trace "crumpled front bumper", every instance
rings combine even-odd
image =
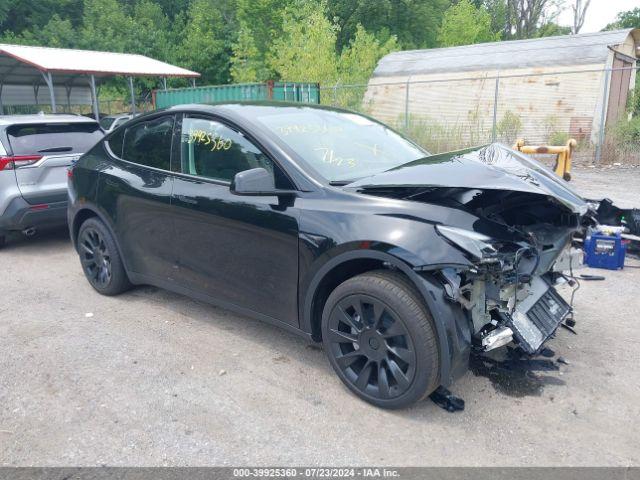
[[[506,326],[512,330],[514,339],[525,352],[531,354],[537,353],[545,342],[551,337],[570,312],[571,308],[548,281],[542,277],[534,277],[531,281],[530,295],[516,305],[512,313],[504,314],[507,319]]]

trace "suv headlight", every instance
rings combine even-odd
[[[436,230],[443,236],[458,247],[467,252],[479,260],[488,260],[488,257],[492,257],[497,251],[491,243],[493,239],[483,234],[459,228],[439,225],[436,225]]]

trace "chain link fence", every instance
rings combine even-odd
[[[583,164],[615,163],[640,164],[640,144],[625,145],[616,134],[617,124],[629,120],[625,104],[617,105],[621,95],[611,96],[612,74],[623,69],[601,69],[475,77],[435,75],[431,78],[410,79],[402,82],[373,78],[369,84],[321,86],[321,104],[343,107],[362,112],[394,127],[434,154],[498,141],[511,146],[519,139],[524,139],[527,145],[564,145],[572,137],[578,142],[573,161]]]
[[[115,98],[113,99],[100,99],[98,103],[101,117],[123,113],[130,113],[132,109],[131,101],[127,98]],[[3,105],[3,115],[26,114],[35,114],[40,112],[47,113],[52,113],[51,104],[45,104],[15,105]],[[57,113],[69,113],[93,117],[93,107],[89,104],[70,104],[64,103],[57,105]],[[143,113],[153,110],[153,106],[150,95],[147,95],[136,98],[136,113]]]

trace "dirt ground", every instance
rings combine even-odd
[[[549,345],[556,356],[509,371],[479,363],[451,389],[467,402],[464,412],[448,413],[427,400],[407,410],[392,412],[377,409],[355,398],[337,379],[320,349],[276,328],[166,291],[144,286],[116,298],[99,296],[87,283],[64,230],[28,239],[14,238],[0,253],[1,296],[0,311],[0,465],[145,465],[364,465],[621,466],[640,465],[640,331],[638,327],[640,262],[632,259],[623,271],[584,271],[606,276],[605,282],[584,282],[576,295],[577,336],[561,329]],[[574,183],[587,196],[606,196],[640,205],[640,170],[583,170],[574,171]]]

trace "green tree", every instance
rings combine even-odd
[[[8,32],[12,32],[14,36],[19,36],[24,32],[28,32],[35,33],[47,24],[56,15],[60,18],[70,21],[74,27],[78,27],[82,20],[83,0],[41,0],[35,1],[13,0],[0,0],[0,32],[3,32],[3,37]]]
[[[507,5],[506,0],[485,0],[482,2],[474,1],[474,4],[479,8],[483,6],[489,14],[491,18],[491,32],[499,32],[503,35],[507,36],[505,30],[507,23]]]
[[[231,58],[231,65],[230,72],[232,80],[237,83],[256,82],[260,80],[269,80],[265,75],[268,75],[264,62],[264,57],[256,46],[251,30],[245,25],[241,25],[238,35],[238,39],[233,45],[233,55]]]
[[[290,81],[320,81],[328,83],[336,82],[338,76],[336,49],[337,26],[331,23],[324,14],[323,4],[317,5],[308,3],[296,8],[287,8],[283,14],[282,34],[272,42],[267,59],[268,63],[278,77]]]
[[[571,34],[571,27],[567,26],[562,26],[557,24],[553,22],[549,22],[540,26],[535,33],[535,37],[539,38],[542,37],[554,36],[563,35],[567,35]]]
[[[499,40],[499,33],[493,33],[491,29],[491,18],[484,6],[477,7],[469,0],[460,0],[457,4],[453,5],[447,9],[444,15],[441,27],[438,34],[438,40],[441,46],[447,47],[451,46],[466,45]]]
[[[213,0],[194,0],[189,9],[186,22],[182,34],[182,42],[177,48],[176,56],[180,64],[186,68],[194,70],[202,74],[202,81],[208,83],[226,83],[229,79],[229,62],[231,46],[226,36],[225,15],[226,10],[222,8],[224,3]]]
[[[85,0],[82,26],[79,32],[78,46],[85,49],[124,52],[129,50],[130,41],[134,27],[134,23],[131,18],[127,16],[121,4],[116,0]]]
[[[128,49],[133,52],[153,57],[162,60],[169,60],[176,56],[171,53],[172,45],[169,40],[170,22],[168,18],[158,4],[150,0],[142,0],[135,5],[131,14],[131,21],[134,26],[134,30],[130,35],[128,43]]]
[[[384,42],[380,42],[373,33],[369,33],[360,25],[358,25],[354,37],[351,41],[349,46],[343,50],[339,60],[338,71],[340,82],[346,84],[353,84],[366,83],[371,75],[381,57],[389,53],[398,49],[398,43],[395,36],[391,36]]]
[[[640,6],[631,10],[625,11],[618,13],[616,20],[612,23],[607,25],[603,30],[612,30],[628,28],[640,28]]]
[[[403,48],[429,48],[437,46],[437,32],[444,12],[450,4],[450,0],[338,0],[328,0],[327,7],[327,16],[336,22],[340,29],[338,33],[337,50],[340,51],[349,45],[350,40],[354,38],[358,24],[384,41],[394,34]]]
[[[50,47],[65,48],[74,48],[78,46],[78,34],[70,21],[66,19],[62,19],[55,13],[52,18],[40,29],[28,30],[24,31],[21,36],[13,39],[13,42],[28,45],[45,45]]]
[[[237,36],[232,46],[231,69],[232,78],[237,82],[241,78],[245,81],[264,81],[273,79],[276,75],[267,59],[268,53],[273,39],[281,36],[285,9],[295,4],[300,8],[305,8],[306,0],[237,0],[237,9],[236,13],[238,25]]]

